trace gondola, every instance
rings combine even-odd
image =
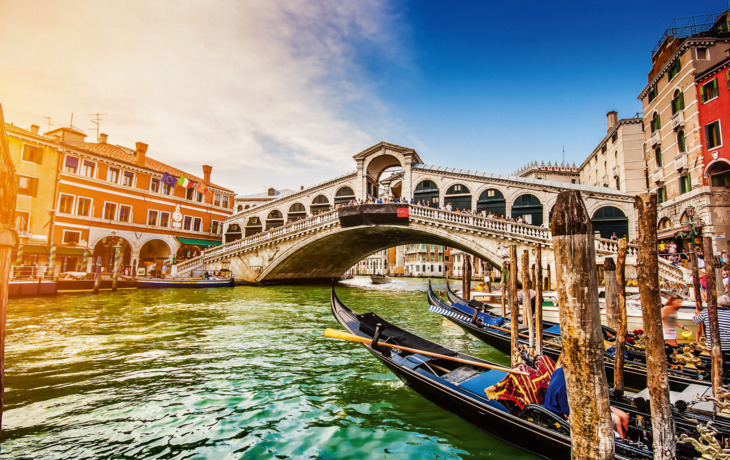
[[[441,407],[458,415],[487,432],[520,448],[546,458],[564,459],[570,457],[570,428],[567,421],[538,404],[528,404],[520,410],[511,409],[506,402],[487,399],[484,389],[498,383],[508,374],[501,370],[490,370],[441,358],[434,358],[417,353],[387,349],[377,345],[368,344],[364,346],[407,385],[418,393]],[[350,333],[367,339],[390,343],[453,357],[484,363],[489,362],[451,350],[410,333],[391,324],[372,313],[358,314],[342,304],[332,287],[331,298],[331,309],[336,320]],[[647,430],[629,426],[629,440],[616,440],[616,458],[639,459],[652,459],[652,453],[645,447],[651,443],[646,434]]]
[[[179,278],[181,279],[171,278],[147,278],[139,279],[138,284],[138,288],[201,288],[224,287],[230,287],[234,286],[234,278],[219,279]]]
[[[511,346],[511,332],[509,324],[505,322],[500,329],[490,325],[481,325],[471,319],[479,302],[463,300],[447,288],[447,293],[453,304],[448,304],[435,294],[429,283],[428,300],[431,306],[430,310],[446,317],[466,331],[486,343],[509,355]],[[702,369],[686,368],[678,366],[674,368],[668,368],[668,375],[671,391],[685,391],[689,385],[711,386],[709,367]],[[646,357],[644,351],[627,348],[624,367],[624,380],[626,387],[634,389],[641,389],[646,387]],[[544,340],[543,345],[543,352],[552,358],[557,359],[561,351],[560,338],[560,324],[543,321]],[[610,347],[605,352],[605,369],[609,382],[613,382],[614,366],[614,347]],[[519,327],[520,343],[528,343],[524,336],[527,332],[526,328]],[[613,330],[603,326],[605,339],[612,340],[609,336],[615,334]]]

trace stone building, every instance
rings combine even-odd
[[[578,170],[575,165],[569,165],[563,162],[561,164],[549,162],[546,166],[544,162],[538,163],[534,161],[524,166],[513,174],[519,177],[557,182],[562,182],[576,184],[580,183],[580,178]]]

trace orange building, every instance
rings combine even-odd
[[[204,165],[202,178],[147,157],[147,144],[138,142],[135,149],[107,143],[107,136],[102,134],[96,143],[85,142],[85,134],[73,128],[59,128],[45,134],[41,139],[58,150],[56,164],[52,200],[43,204],[51,211],[47,224],[49,242],[54,244],[56,270],[61,271],[92,271],[94,262],[100,261],[103,272],[112,272],[115,248],[119,248],[122,274],[148,274],[169,265],[173,261],[195,256],[202,248],[221,244],[221,221],[233,213],[234,192],[210,182],[212,166]],[[41,264],[50,257],[52,244],[48,244],[47,257],[36,262]],[[17,130],[8,129],[8,137],[18,136]],[[24,212],[23,203],[19,200],[18,212]]]

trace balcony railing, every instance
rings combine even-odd
[[[683,111],[679,111],[672,116],[671,121],[671,125],[672,129],[676,130],[677,129],[684,126],[685,122],[684,115]]]
[[[653,172],[652,175],[652,181],[656,183],[660,183],[664,182],[664,172],[662,167],[658,167],[660,168]]]
[[[682,171],[686,169],[687,169],[687,155],[686,153],[682,153],[680,154],[674,158],[674,165],[676,170],[681,172]]]
[[[661,138],[659,130],[655,130],[657,131],[652,132],[650,136],[650,144],[653,148],[654,147],[661,144]]]

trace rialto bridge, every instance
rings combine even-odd
[[[382,142],[354,156],[356,171],[259,206],[236,213],[224,222],[224,245],[204,250],[203,255],[176,265],[177,274],[184,274],[196,269],[212,271],[228,269],[236,279],[252,282],[337,278],[363,258],[382,249],[409,243],[429,243],[458,248],[500,267],[507,245],[516,244],[519,251],[542,246],[543,266],[554,265],[548,221],[559,192],[568,189],[579,190],[597,231],[596,246],[598,258],[617,252],[616,242],[606,239],[613,232],[635,238],[635,219],[632,196],[612,189],[515,177],[483,172],[425,165],[413,149]],[[411,203],[402,207],[407,218],[400,224],[341,226],[337,208],[356,201],[376,201],[380,198],[397,199]],[[683,276],[680,270],[662,263],[661,273],[665,279],[677,281]],[[629,264],[634,259],[630,247]],[[468,214],[460,210],[475,211]]]

